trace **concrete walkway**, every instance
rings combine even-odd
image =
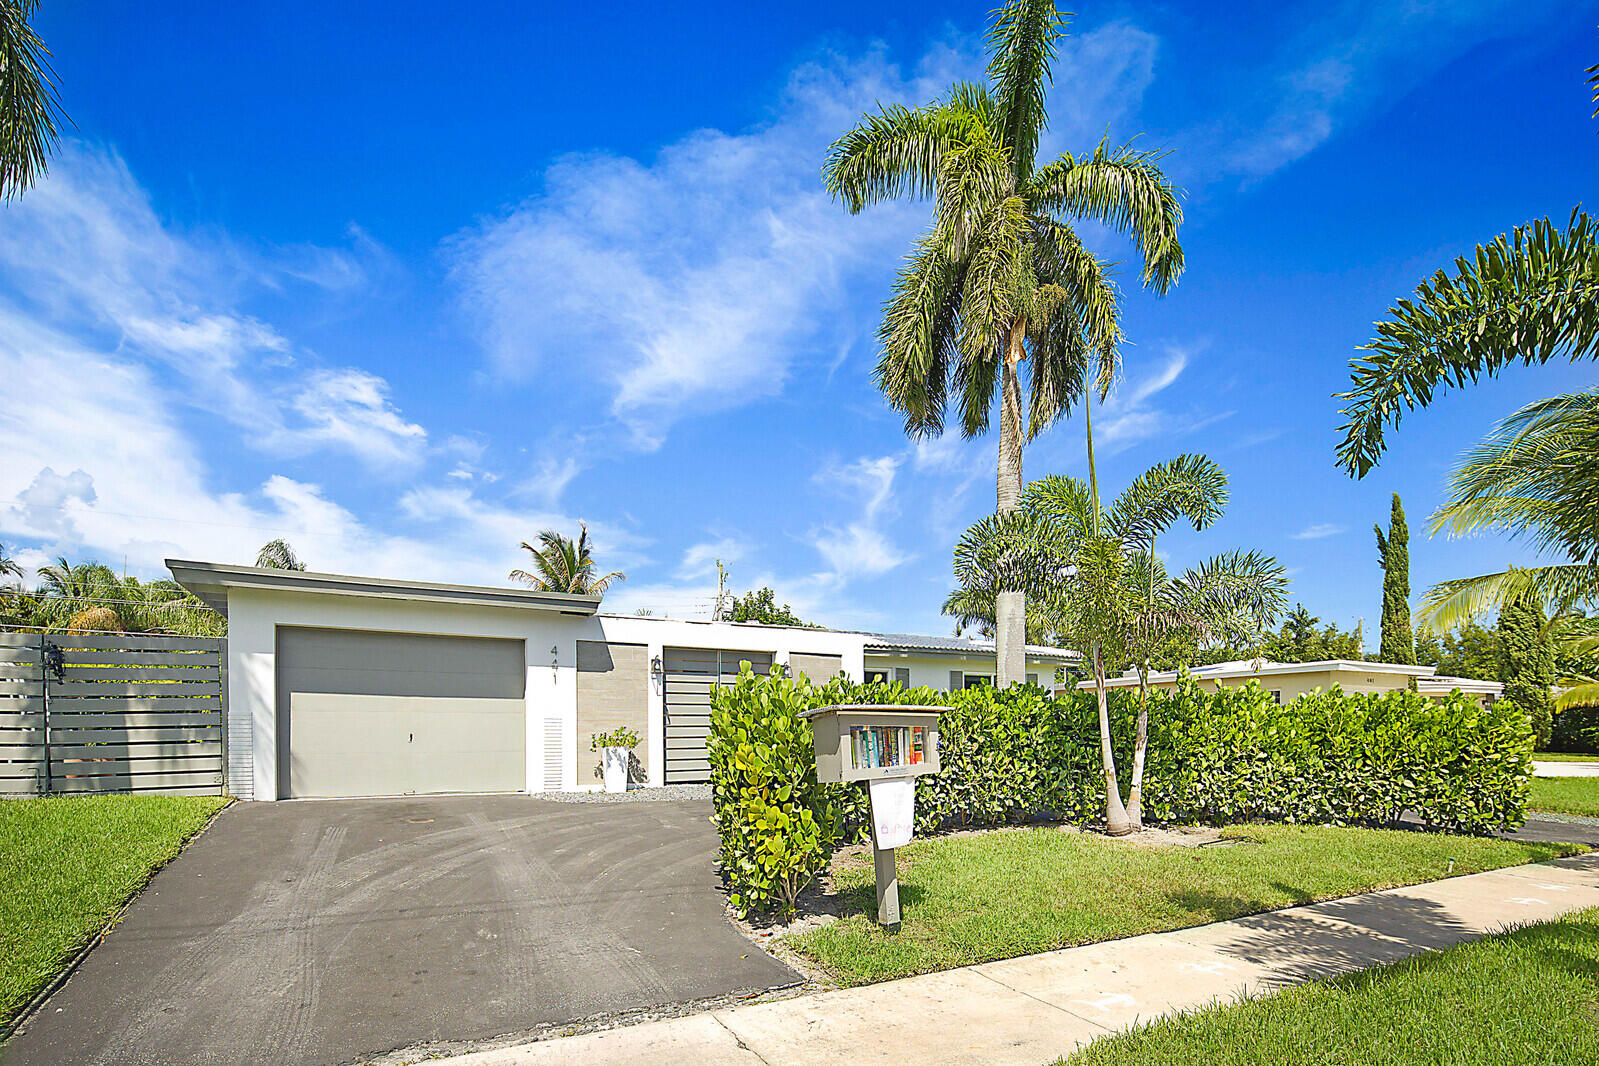
[[[1556,760],[1544,761],[1534,760],[1533,765],[1534,775],[1541,777],[1599,777],[1599,761],[1572,761]]]
[[[1599,853],[1302,906],[1231,921],[984,964],[946,972],[445,1059],[454,1066],[570,1066],[680,1063],[695,1066],[793,1066],[957,1064],[1041,1066],[1104,1034],[1168,1013],[1271,991],[1311,979],[1362,969],[1444,947],[1511,925],[1549,919],[1599,903]]]

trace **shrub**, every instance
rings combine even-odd
[[[1093,693],[1072,691],[1055,698],[1034,685],[947,694],[883,684],[859,686],[837,678],[821,686],[788,679],[779,671],[762,680],[745,671],[734,685],[712,694],[711,766],[723,864],[738,910],[791,910],[797,893],[823,868],[833,845],[862,838],[870,814],[863,785],[817,785],[810,727],[797,715],[805,709],[841,703],[948,704],[940,715],[940,773],[917,778],[917,829],[924,833],[951,826],[991,827],[1042,816],[1083,824],[1103,816],[1103,782]],[[1489,709],[1458,693],[1434,702],[1410,691],[1373,694],[1316,693],[1279,707],[1258,683],[1208,693],[1190,679],[1169,692],[1149,693],[1150,739],[1143,791],[1147,818],[1218,823],[1255,819],[1318,824],[1389,823],[1409,812],[1429,826],[1476,833],[1515,826],[1524,819],[1533,738],[1524,712],[1504,700]],[[1111,694],[1112,739],[1120,766],[1129,766],[1137,696],[1124,691]]]
[[[710,734],[707,743],[713,790],[714,816],[721,840],[719,862],[731,886],[730,902],[740,914],[769,911],[791,915],[799,893],[824,869],[837,842],[862,839],[870,821],[865,787],[817,783],[812,728],[799,714],[811,708],[846,703],[902,704],[942,702],[942,695],[926,688],[907,690],[895,684],[855,685],[840,677],[817,686],[805,678],[788,678],[781,666],[774,666],[769,677],[757,678],[746,663],[734,684],[712,690]]]

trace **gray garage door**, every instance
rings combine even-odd
[[[737,679],[741,661],[749,661],[754,672],[764,675],[772,665],[773,653],[710,649],[668,648],[663,649],[665,693],[665,748],[664,779],[666,783],[703,783],[710,779],[705,743],[709,727],[710,689],[713,684],[730,684]]]
[[[526,779],[525,654],[522,641],[280,627],[277,632],[278,741],[280,796],[325,797],[524,790]]]

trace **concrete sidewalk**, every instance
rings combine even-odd
[[[1248,918],[984,964],[930,975],[445,1059],[453,1066],[568,1066],[684,1063],[693,1066],[794,1066],[956,1064],[1042,1066],[1097,1037],[1161,1015],[1398,960],[1512,925],[1544,920],[1599,903],[1599,853],[1269,912]]]
[[[1599,777],[1599,760],[1593,761],[1535,761],[1533,763],[1534,775],[1540,777]]]

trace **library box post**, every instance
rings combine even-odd
[[[888,927],[899,926],[900,918],[895,849],[909,841],[914,820],[914,777],[939,772],[939,716],[943,707],[906,705],[838,705],[801,712],[812,726],[819,783],[867,782],[871,800],[873,842],[879,923]]]

